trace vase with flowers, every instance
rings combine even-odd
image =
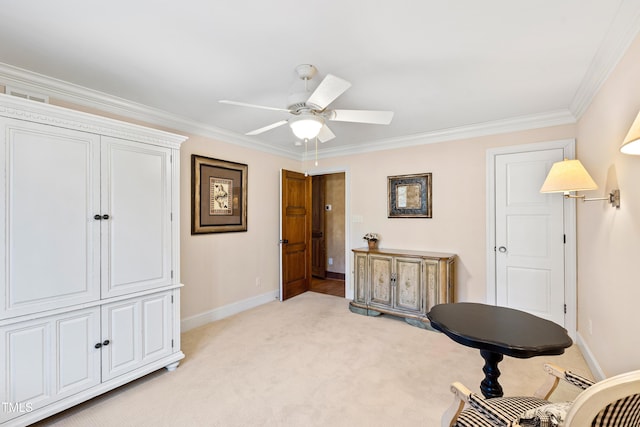
[[[368,246],[370,250],[376,250],[378,247],[378,243],[380,239],[379,235],[376,233],[368,233],[362,238],[368,242]]]

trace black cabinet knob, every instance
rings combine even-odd
[[[103,346],[107,346],[111,343],[110,342],[109,340],[105,340],[102,344]]]
[[[109,215],[107,214],[106,214],[102,216],[102,219],[107,220],[109,219]]]
[[[100,343],[96,343],[94,347],[97,349],[101,348],[102,346],[102,344]]]
[[[94,214],[94,219],[96,220],[100,220],[102,219],[101,215],[97,214],[95,216]]]

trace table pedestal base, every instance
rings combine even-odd
[[[481,392],[486,397],[484,398],[503,397],[503,390],[498,381],[500,374],[498,367],[498,363],[504,359],[502,354],[480,349],[481,356],[484,358],[485,362],[483,369],[485,376],[480,385]]]

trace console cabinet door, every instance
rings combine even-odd
[[[100,311],[98,307],[12,324],[0,328],[0,335],[3,345],[0,354],[0,365],[6,370],[0,392],[0,401],[8,402],[4,410],[0,412],[0,423],[47,405],[53,402],[80,392],[100,383],[100,350],[93,347],[100,337],[99,316]]]
[[[355,301],[359,303],[365,304],[367,301],[367,294],[366,290],[368,289],[367,264],[367,255],[363,254],[355,253]]]
[[[102,345],[102,375],[103,381],[122,375],[148,363],[158,360],[172,353],[173,326],[172,303],[172,292],[171,291],[104,305],[102,315],[102,338],[109,341],[108,345]]]
[[[0,319],[48,310],[100,299],[100,222],[92,218],[100,212],[100,138],[92,134],[14,119],[0,118],[0,243]]]
[[[384,308],[388,308],[392,306],[393,296],[392,278],[393,268],[393,257],[381,255],[369,255],[370,296],[369,303],[372,307],[379,306]]]
[[[109,215],[109,220],[102,221],[103,233],[102,252],[102,298],[122,295],[172,284],[171,251],[171,150],[167,148],[121,140],[110,137],[102,137],[102,212]]]
[[[403,258],[399,257],[395,259],[395,308],[418,314],[424,313],[424,306],[425,284],[423,277],[423,260],[419,258]]]

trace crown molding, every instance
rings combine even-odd
[[[117,120],[105,117],[35,101],[27,100],[17,97],[4,94],[0,94],[0,116],[21,120],[24,120],[86,132],[152,144],[175,149],[179,149],[181,144],[188,138],[181,135]]]
[[[606,35],[602,41],[569,107],[569,109],[578,121],[588,108],[595,96],[623,56],[640,31],[640,3],[635,0],[623,0]]]
[[[452,128],[394,138],[374,141],[358,145],[347,145],[323,150],[318,153],[318,158],[327,158],[406,147],[444,142],[455,140],[467,139],[484,136],[515,132],[547,127],[576,123],[576,118],[567,108],[544,113],[522,116]],[[303,160],[310,160],[314,153],[308,154]]]
[[[244,147],[280,156],[300,160],[300,155],[267,144],[240,134],[185,118],[168,112],[67,82],[6,64],[0,62],[0,84],[20,87],[27,90],[48,95],[53,98],[63,101],[117,115],[131,119],[189,134],[198,135]]]

